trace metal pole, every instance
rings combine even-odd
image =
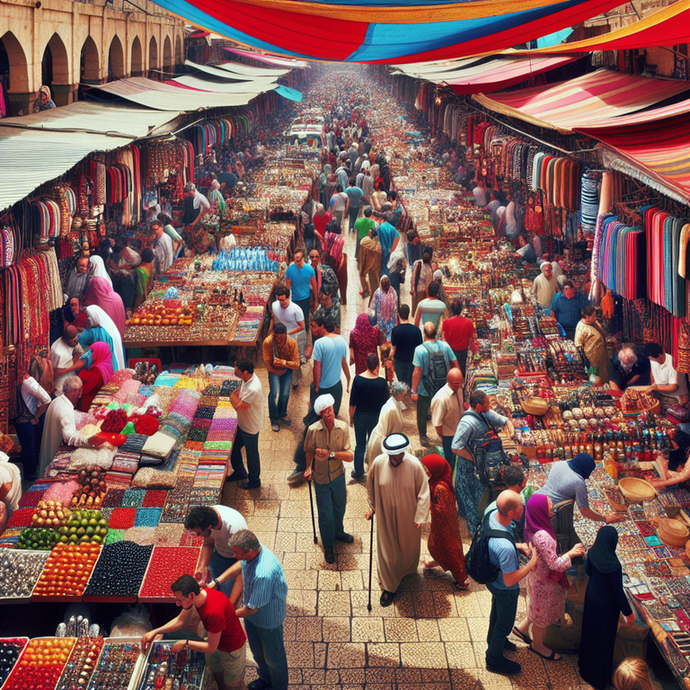
[[[318,540],[316,534],[315,521],[315,517],[313,501],[312,486],[311,480],[308,481],[310,500],[311,516],[313,531],[314,544],[318,544]]]
[[[370,518],[371,523],[370,538],[370,547],[369,570],[368,595],[368,602],[367,609],[369,612],[372,610],[371,597],[372,580],[373,558],[373,547],[374,525],[374,514],[372,514]]]

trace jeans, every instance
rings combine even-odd
[[[328,394],[332,395],[334,399],[334,412],[336,416],[340,413],[339,412],[342,400],[343,389],[341,380],[333,386],[329,388],[320,387],[318,394],[316,394],[313,383],[310,390],[310,405],[313,410],[313,404],[317,397]]]
[[[412,377],[414,369],[414,366],[412,362],[404,362],[394,358],[394,369],[398,380],[407,384],[411,389],[412,383]]]
[[[272,629],[258,627],[251,622],[249,616],[245,620],[245,629],[250,648],[259,670],[259,677],[264,683],[269,684],[272,690],[288,690],[288,669],[283,637],[283,623]]]
[[[519,596],[519,588],[509,590],[499,589],[487,582],[487,589],[492,593],[492,601],[487,638],[488,647],[486,657],[487,664],[500,667],[504,662],[503,652],[506,640],[512,631],[515,621]]]
[[[456,499],[458,507],[458,511],[464,510],[467,523],[467,527],[470,535],[474,535],[481,522],[478,513],[478,506],[485,489],[479,482],[474,473],[474,466],[472,461],[459,457],[456,463],[455,485]]]
[[[417,422],[419,437],[427,437],[427,417],[429,412],[432,396],[428,396],[419,394],[417,402]]]
[[[214,550],[208,566],[209,573],[212,579],[218,577],[230,567],[237,562],[237,559],[233,557],[229,558],[221,556],[218,552]],[[222,583],[218,589],[229,597],[235,581],[235,578]]]
[[[241,451],[242,447],[246,447],[247,467],[249,482],[260,481],[260,461],[258,443],[259,433],[251,434],[245,432],[238,426],[236,430],[235,441],[232,447],[231,456],[231,463],[233,470],[241,472],[244,471],[243,461]]]
[[[278,423],[279,419],[287,416],[287,409],[290,393],[290,388],[292,380],[292,370],[288,369],[281,375],[274,374],[270,372],[268,373],[269,389],[268,404],[270,420],[272,424]]]
[[[468,349],[467,348],[463,350],[455,350],[454,353],[458,362],[459,367],[463,375],[464,380],[466,369],[466,365],[468,353]]]
[[[324,548],[334,548],[336,536],[344,535],[343,521],[346,505],[346,492],[345,477],[344,473],[327,484],[314,483],[318,513],[319,530]]]
[[[310,298],[307,298],[303,300],[293,300],[301,309],[303,313],[304,317],[304,324],[305,332],[308,333],[309,331],[310,302]]]
[[[352,209],[348,210],[349,218],[349,231],[351,232],[355,231],[355,224],[357,220],[359,213],[359,205],[354,210]]]
[[[356,446],[354,454],[354,471],[358,478],[362,476],[364,472],[364,459],[366,452],[368,439],[378,422],[378,415],[373,413],[355,413],[353,420],[356,440]]]
[[[451,468],[452,473],[455,469],[457,456],[452,452],[452,446],[453,436],[442,436],[442,444],[443,448],[444,456]],[[464,517],[464,510],[460,516]],[[458,513],[460,514],[460,509],[458,509]]]

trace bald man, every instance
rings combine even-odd
[[[514,525],[523,515],[523,505],[519,494],[511,490],[504,490],[496,499],[497,509],[484,517],[483,526],[484,535],[489,530],[493,533],[488,540],[488,550],[491,563],[500,570],[496,579],[486,585],[492,595],[492,602],[487,639],[486,668],[491,672],[506,675],[521,673],[521,665],[505,657],[504,650],[514,651],[517,647],[507,639],[514,626],[519,594],[519,582],[536,566],[537,554],[535,549],[531,549],[531,560],[524,566],[519,568],[518,549],[530,557],[530,548],[525,544],[515,544]],[[492,535],[505,532],[505,537]]]
[[[78,332],[76,327],[72,325],[68,325],[63,331],[62,336],[52,344],[50,358],[53,368],[55,379],[55,395],[60,396],[63,392],[63,385],[67,378],[75,374],[70,371],[64,372],[68,369],[76,362],[83,353],[78,341]]]
[[[455,466],[455,455],[452,449],[452,442],[460,419],[464,411],[463,401],[463,385],[464,379],[461,369],[453,368],[448,372],[446,384],[432,397],[430,408],[432,423],[438,435],[442,440],[444,456],[453,470]]]

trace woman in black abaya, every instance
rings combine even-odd
[[[611,680],[613,656],[619,618],[622,612],[627,625],[634,623],[635,617],[623,590],[621,565],[615,552],[618,541],[618,534],[614,527],[608,525],[601,528],[592,547],[588,552],[586,569],[589,579],[585,595],[583,621],[579,657],[579,667],[582,678],[598,690],[604,690]]]

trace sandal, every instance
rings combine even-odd
[[[531,645],[532,640],[528,633],[524,633],[517,628],[515,625],[512,630],[513,634],[526,644]]]
[[[563,659],[560,655],[556,659],[556,653],[553,649],[548,657],[538,651],[531,646],[527,649],[533,653],[545,660],[552,661],[557,661]]]
[[[453,583],[454,588],[459,591],[465,591],[469,589],[470,585],[470,584],[469,580],[467,580],[463,582],[457,582],[457,581]]]

